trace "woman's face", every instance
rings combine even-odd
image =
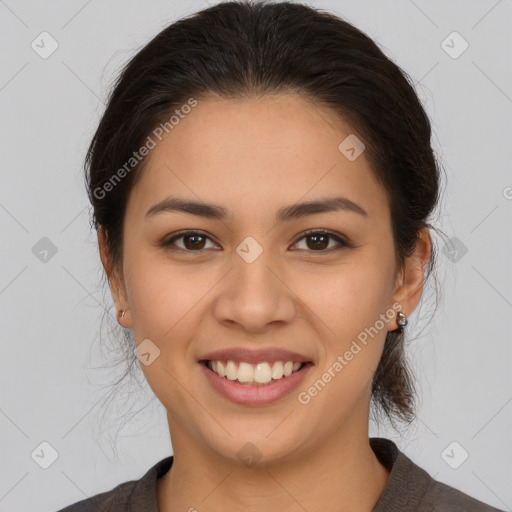
[[[389,207],[384,189],[376,180],[355,135],[331,111],[312,105],[297,95],[285,94],[250,100],[203,99],[164,136],[150,152],[143,174],[129,197],[125,219],[123,275],[114,294],[118,308],[128,310],[121,324],[133,328],[136,343],[140,344],[141,366],[153,391],[167,409],[175,454],[186,443],[212,455],[216,454],[234,460],[261,456],[261,463],[302,456],[342,434],[366,431],[372,378],[380,359],[387,330],[396,329],[397,301],[406,314],[410,314],[420,296],[408,297],[401,272],[396,269]],[[240,384],[214,374],[202,361],[210,357],[224,360],[223,368],[265,381],[269,373],[282,371],[277,361],[308,362],[300,371],[264,386]],[[152,207],[171,197],[183,201],[216,205],[224,211],[223,218],[204,208],[190,212]],[[302,205],[326,201],[328,206],[306,207]],[[175,238],[177,232],[184,230],[198,232]],[[309,229],[323,233],[305,235]],[[234,353],[211,355],[226,350]]]

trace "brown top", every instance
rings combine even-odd
[[[454,488],[435,480],[425,471],[414,463],[390,440],[383,438],[370,438],[370,445],[379,460],[390,472],[389,480],[375,507],[372,512],[505,512],[488,505]],[[173,455],[158,462],[147,471],[141,479],[125,482],[108,491],[78,502],[57,512],[159,512],[157,500],[157,480],[171,468],[173,461]]]

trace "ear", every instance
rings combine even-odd
[[[401,305],[401,310],[407,317],[415,310],[421,298],[426,268],[430,259],[432,251],[432,244],[430,234],[428,228],[422,227],[418,232],[417,239],[414,251],[411,256],[405,258],[404,264],[398,273],[396,280],[393,296],[393,304],[398,303]],[[395,318],[391,321],[390,330],[398,329],[398,325]]]
[[[116,308],[117,312],[116,314],[119,324],[126,328],[131,328],[131,318],[124,280],[118,273],[117,269],[113,268],[108,248],[108,240],[107,242],[108,233],[104,230],[103,226],[99,226],[98,231],[98,243],[101,261],[107,276],[111,292]],[[125,312],[121,318],[120,314],[121,310]]]

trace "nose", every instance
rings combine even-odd
[[[235,326],[249,332],[260,333],[268,331],[272,326],[290,323],[297,314],[296,298],[287,280],[286,272],[266,256],[268,252],[264,251],[255,261],[249,263],[237,255],[234,259],[234,267],[224,279],[217,298],[213,305],[214,314],[218,321],[232,328]]]

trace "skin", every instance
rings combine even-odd
[[[384,188],[377,182],[364,152],[354,161],[348,160],[337,147],[353,131],[336,114],[293,93],[246,99],[205,98],[151,151],[143,174],[129,197],[124,226],[123,269],[112,269],[102,229],[98,230],[100,251],[117,308],[127,312],[118,322],[133,330],[137,344],[149,338],[161,352],[149,366],[141,365],[149,384],[166,409],[174,453],[174,466],[158,483],[158,501],[161,512],[195,509],[250,511],[371,511],[385,488],[389,475],[369,446],[368,427],[371,382],[382,352],[387,330],[397,329],[396,316],[305,406],[298,401],[297,394],[310,388],[359,335],[397,302],[408,316],[420,301],[425,268],[431,253],[429,231],[421,229],[415,252],[400,269],[396,265],[388,200]],[[253,407],[236,404],[215,392],[197,362],[208,351],[236,347],[281,347],[306,355],[314,364],[301,387],[272,405]],[[366,216],[350,211],[323,212],[277,224],[274,213],[282,206],[342,195],[366,210]],[[223,222],[186,213],[167,212],[145,219],[147,209],[170,195],[223,205],[230,214]],[[182,238],[175,241],[176,253],[158,244],[183,229],[198,230],[207,235],[199,252]],[[308,229],[328,230],[348,238],[352,246],[343,246],[330,237],[319,250],[313,238],[302,235]],[[249,265],[235,250],[248,235],[254,238],[264,251]],[[255,467],[245,467],[236,453],[250,441],[263,456]]]

